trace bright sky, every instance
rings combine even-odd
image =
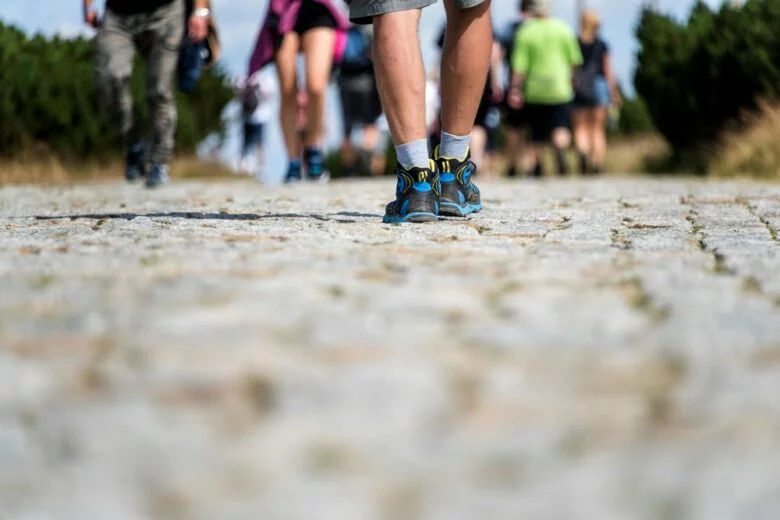
[[[79,34],[90,34],[81,23],[81,0],[3,0],[0,4],[0,19],[17,25],[30,32],[40,32],[49,35],[73,36]],[[259,26],[265,14],[267,0],[212,0],[221,31],[224,53],[224,62],[231,73],[238,74],[243,71]],[[636,49],[633,34],[638,14],[645,0],[588,0],[588,7],[601,13],[603,30],[602,36],[610,44],[615,68],[621,83],[629,87],[632,80],[634,57]],[[436,60],[434,43],[444,19],[443,7],[439,4],[425,10],[422,18],[421,35],[426,63],[432,65]],[[492,0],[493,17],[496,28],[500,30],[515,17],[518,0]],[[553,14],[574,25],[576,16],[576,0],[551,0]],[[693,0],[659,0],[661,11],[684,17],[693,4]],[[329,141],[332,145],[339,140],[340,127],[336,97],[331,95],[328,120],[333,122],[329,127]],[[283,154],[271,153],[268,178],[278,178],[284,166]],[[271,128],[268,137],[269,150],[282,150],[278,128]],[[235,138],[231,135],[230,144],[232,149],[236,149]],[[720,0],[706,0],[709,5],[721,4]],[[96,5],[101,6],[101,0],[95,0]]]

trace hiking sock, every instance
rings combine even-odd
[[[394,146],[398,162],[403,169],[420,168],[428,168],[430,165],[430,159],[428,147],[428,143],[426,138]]]
[[[444,158],[463,159],[467,156],[470,139],[470,135],[462,136],[453,135],[446,132],[441,132],[441,143],[439,149],[439,156]]]
[[[566,151],[562,148],[554,147],[554,151],[559,175],[563,176],[567,174],[569,170],[568,165],[566,159]]]

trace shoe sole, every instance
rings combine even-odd
[[[458,217],[464,217],[470,214],[480,212],[482,209],[482,204],[469,204],[461,205],[450,202],[441,202],[439,211],[441,216]]]
[[[424,223],[435,222],[439,220],[437,215],[430,213],[416,212],[418,213],[410,213],[404,217],[398,216],[393,216],[385,215],[383,222],[388,224],[405,223]]]

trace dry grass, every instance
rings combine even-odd
[[[666,163],[670,153],[669,147],[660,135],[652,134],[628,138],[611,138],[609,141],[605,167],[606,173],[620,175],[646,173],[658,173],[659,166]],[[557,168],[552,150],[548,147],[542,154],[542,162],[544,170],[548,176],[553,176]],[[492,164],[493,175],[483,175],[483,177],[498,178],[498,172],[504,172],[506,168],[506,163],[502,157],[497,157]],[[567,155],[570,171],[577,173],[579,166],[576,153],[572,150]]]
[[[712,164],[710,170],[710,174],[721,177],[744,176],[763,178],[780,179],[780,146],[778,146],[778,135],[780,135],[780,104],[773,104],[765,103],[758,114],[753,117],[746,130],[726,134],[723,140],[721,150]]]
[[[121,179],[123,174],[123,163],[119,159],[108,161],[64,162],[55,157],[27,157],[11,160],[0,160],[0,185],[17,184],[62,184],[76,182],[86,182],[96,180],[112,180]],[[176,158],[171,165],[171,175],[175,178],[221,178],[231,176],[231,171],[224,165],[214,161],[202,160],[193,156],[182,156]]]
[[[608,173],[615,173],[619,174],[656,172],[658,164],[663,164],[670,152],[669,146],[660,135],[651,134],[629,138],[613,138],[609,142],[605,168]]]

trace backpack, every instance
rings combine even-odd
[[[348,29],[347,33],[346,44],[342,60],[340,64],[342,70],[349,72],[361,71],[372,67],[371,52],[371,39],[365,31],[355,25]]]
[[[599,77],[600,65],[599,60],[592,59],[583,66],[577,74],[575,80],[575,93],[579,101],[589,105],[594,105],[598,103],[597,81]]]

